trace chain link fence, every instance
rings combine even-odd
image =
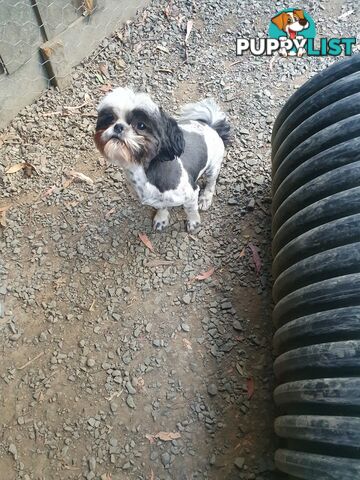
[[[137,10],[146,4],[148,0],[0,0],[0,128],[5,126],[19,111],[23,107],[38,97],[43,90],[52,86],[64,89],[69,84],[71,69],[92,52],[102,39],[116,29],[117,25],[131,18]]]

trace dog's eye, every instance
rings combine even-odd
[[[144,130],[146,129],[146,125],[142,122],[138,122],[137,125],[137,129],[140,130]]]

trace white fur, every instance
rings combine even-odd
[[[154,103],[148,94],[144,93],[138,93],[128,88],[118,87],[106,95],[100,103],[98,107],[98,111],[102,110],[103,108],[110,107],[115,109],[120,116],[127,112],[139,107],[146,109],[150,112],[158,112],[159,110],[158,106]]]
[[[190,103],[183,106],[180,113],[179,120],[180,122],[192,120],[202,120],[208,124],[212,125],[219,121],[223,121],[226,117],[224,112],[222,112],[216,103],[213,98],[208,98],[196,103]]]

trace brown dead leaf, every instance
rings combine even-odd
[[[93,185],[94,183],[94,182],[91,178],[84,174],[80,172],[75,171],[71,170],[73,171],[66,172],[65,175],[71,178],[76,179],[80,181],[84,182],[90,185]]]
[[[110,92],[112,90],[112,86],[109,84],[105,84],[103,85],[99,88],[100,90],[101,91],[105,93]]]
[[[208,270],[208,271],[201,273],[197,275],[191,279],[189,280],[192,281],[197,280],[202,281],[200,280],[205,280],[211,276],[214,273],[215,269],[214,267],[213,267]]]
[[[190,341],[184,338],[182,340],[185,346],[188,350],[192,350],[192,347]]]
[[[259,254],[259,251],[257,247],[251,243],[249,243],[249,247],[252,253],[253,260],[255,267],[256,273],[259,274],[261,270],[262,264]]]
[[[151,444],[155,443],[155,439],[153,435],[147,434],[144,436],[149,440],[150,444]]]
[[[139,233],[139,238],[143,243],[151,252],[155,253],[154,248],[151,242],[148,237],[145,233]]]
[[[91,15],[93,13],[94,9],[94,0],[84,0],[83,3],[84,8],[85,12],[87,15]]]
[[[241,258],[245,256],[246,252],[245,248],[243,248],[239,255],[239,258]]]
[[[254,379],[251,377],[250,376],[247,380],[247,392],[249,401],[253,396],[254,394],[255,385],[254,384]]]
[[[102,61],[99,65],[99,70],[103,76],[104,75],[107,78],[109,78],[108,66],[107,63],[103,62]]]
[[[186,29],[185,44],[189,43],[188,42],[189,37],[193,27],[193,20],[189,20],[187,23]]]
[[[163,441],[171,441],[177,439],[181,437],[181,434],[178,432],[169,432],[161,431],[154,435],[154,438],[157,438]]]
[[[6,170],[5,169],[5,174],[12,174],[17,172],[25,168],[26,164],[26,163],[22,162],[24,163],[18,163],[10,167]]]

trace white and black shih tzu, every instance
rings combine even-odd
[[[169,223],[169,207],[183,206],[187,216],[187,230],[191,232],[197,229],[201,223],[199,210],[207,210],[211,205],[226,146],[229,139],[230,128],[225,115],[211,98],[195,103],[185,105],[177,121],[155,104],[147,94],[134,92],[127,88],[117,88],[104,97],[99,106],[95,137],[95,144],[106,160],[124,169],[130,185],[142,204],[154,207],[157,211],[154,218],[154,230],[162,231]],[[201,193],[197,181],[204,174],[207,183]]]

